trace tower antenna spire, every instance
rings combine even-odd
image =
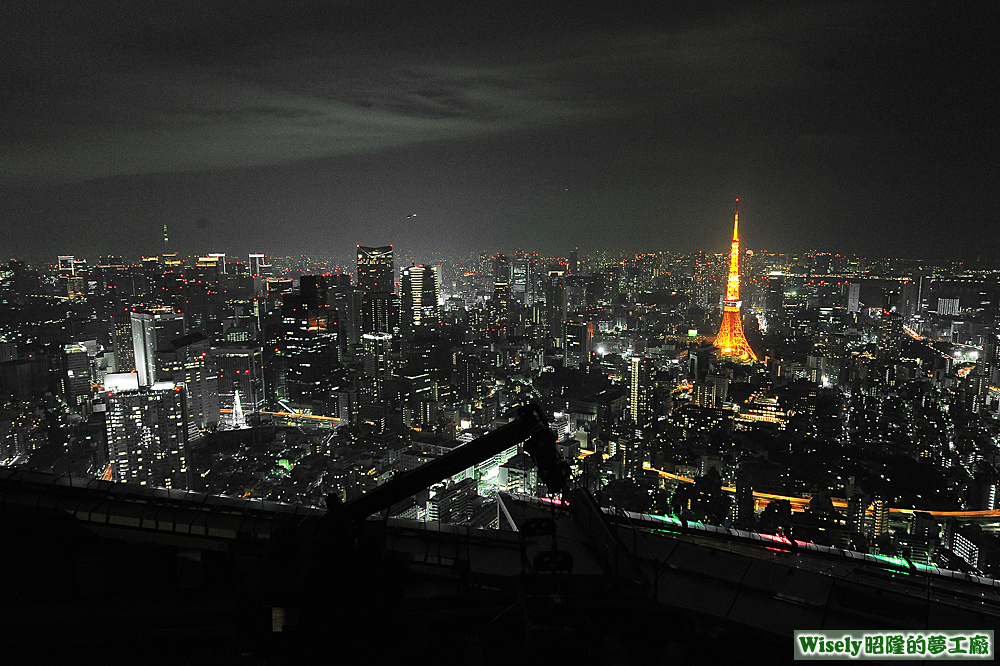
[[[737,197],[736,201],[736,205],[734,221],[734,225],[733,240],[738,241],[738,209],[739,200]]]

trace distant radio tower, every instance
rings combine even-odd
[[[738,208],[735,215],[733,239],[731,244],[730,263],[725,300],[723,304],[723,320],[714,344],[720,351],[720,356],[730,357],[746,361],[759,361],[745,338],[743,330],[741,314],[739,262]]]

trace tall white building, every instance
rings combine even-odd
[[[960,299],[956,298],[939,298],[938,301],[937,312],[939,315],[954,316],[959,316],[961,311],[960,304]]]
[[[401,306],[401,331],[411,333],[421,328],[441,326],[440,287],[440,266],[419,265],[406,267],[401,270],[400,298]]]
[[[138,312],[131,312],[132,342],[135,366],[140,386],[150,386],[155,380],[155,358],[156,342],[154,316],[150,313]]]
[[[654,418],[652,401],[653,397],[653,364],[651,359],[634,356],[629,359],[629,390],[627,404],[629,420],[637,430],[651,426]]]
[[[132,346],[135,368],[139,376],[139,385],[150,386],[157,380],[156,371],[156,350],[167,348],[170,341],[184,335],[184,319],[182,314],[173,312],[168,309],[166,311],[148,312],[131,312]]]
[[[251,277],[259,277],[261,274],[261,268],[265,263],[265,255],[261,253],[251,253],[249,256],[249,272]]]

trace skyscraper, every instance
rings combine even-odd
[[[363,334],[364,379],[362,393],[362,403],[368,405],[380,404],[384,397],[386,383],[391,375],[391,351],[392,335],[380,333],[376,334]]]
[[[139,386],[150,386],[155,380],[155,336],[154,319],[152,313],[136,312],[131,312],[132,338],[135,368],[138,374]]]
[[[218,270],[219,274],[223,275],[227,274],[226,255],[225,253],[210,253],[208,256],[216,259],[216,266]]]
[[[397,315],[395,302],[394,267],[392,246],[368,247],[358,245],[357,261],[357,280],[359,289],[363,291],[361,319],[363,333],[391,333],[396,324]]]
[[[564,326],[566,342],[564,352],[564,361],[567,366],[579,367],[590,362],[590,358],[593,348],[594,326],[593,321],[567,321]]]
[[[183,489],[188,487],[186,394],[184,386],[170,382],[143,386],[136,385],[134,375],[107,375],[108,386],[106,430],[108,450],[113,479],[119,482]]]
[[[263,351],[259,346],[248,346],[226,345],[221,347],[213,347],[211,353],[218,371],[219,403],[220,409],[232,409],[235,401],[235,391],[239,391],[244,413],[261,412],[264,407]]]
[[[170,341],[185,336],[185,322],[183,314],[170,311],[156,311],[153,318],[155,341],[155,350],[170,349]]]
[[[860,283],[855,282],[848,285],[847,296],[847,311],[851,313],[858,313],[860,310]]]
[[[390,292],[363,292],[361,300],[361,329],[363,333],[392,333],[399,318],[395,294]]]
[[[260,253],[251,253],[249,256],[249,273],[251,277],[259,277],[261,274],[261,266],[264,265],[264,254]]]
[[[629,389],[627,405],[629,420],[636,429],[648,428],[653,422],[653,364],[651,359],[634,356],[629,359]]]
[[[379,247],[369,247],[358,245],[357,264],[357,280],[359,288],[367,292],[380,293],[394,293],[394,266],[392,245]]]
[[[567,299],[565,277],[565,271],[557,266],[550,266],[548,273],[548,278],[545,284],[545,296],[546,326],[548,336],[560,339],[560,347],[563,334],[563,324],[567,316]]]
[[[723,320],[715,340],[715,346],[719,349],[720,355],[746,361],[757,361],[758,359],[744,336],[741,313],[739,262],[738,209],[734,219],[734,231],[731,246],[728,275],[725,299],[723,303]]]
[[[492,281],[509,283],[511,278],[511,264],[507,256],[501,253],[497,253],[492,260]],[[489,278],[487,278],[487,287],[489,283]]]
[[[129,372],[136,370],[134,350],[132,338],[131,312],[126,311],[121,314],[112,315],[112,325],[114,349],[117,372]]]
[[[148,386],[156,381],[156,352],[161,349],[169,350],[169,341],[184,336],[184,315],[172,312],[131,312],[132,348],[135,368],[139,376],[140,386]],[[119,365],[119,372],[127,369]]]
[[[511,293],[513,300],[523,305],[528,305],[532,304],[530,285],[530,268],[528,259],[524,257],[517,257],[512,264],[511,289]]]
[[[493,286],[493,291],[490,306],[492,320],[490,328],[498,334],[504,334],[510,323],[511,311],[511,293],[510,286],[507,282],[501,281],[496,281]]]
[[[87,347],[81,344],[70,344],[63,347],[64,373],[62,380],[62,391],[66,398],[66,402],[72,409],[76,410],[83,407],[86,400],[90,394],[91,373]]]
[[[166,349],[161,348],[157,353],[158,362],[162,365],[161,357],[168,356],[172,361],[169,376],[161,372],[162,368],[158,366],[158,379],[184,385],[187,392],[187,410],[189,422],[189,443],[200,438],[202,430],[214,426],[220,419],[218,372],[211,354],[211,341],[200,332],[194,332],[185,336],[171,340]]]
[[[441,323],[441,309],[439,300],[440,288],[440,270],[438,266],[420,265],[403,268],[401,272],[401,328],[404,334],[413,335],[416,331],[437,328]]]
[[[995,385],[996,381],[998,368],[1000,368],[1000,363],[998,363],[998,351],[1000,347],[995,327],[988,325],[983,337],[983,352],[979,361],[979,371],[989,377],[990,385]]]
[[[324,400],[334,385],[335,378],[333,371],[340,358],[336,310],[327,305],[325,280],[320,276],[303,276],[300,283],[300,294],[286,294],[281,310],[282,316],[282,333],[279,348],[279,359],[277,397],[302,407],[309,406],[314,409],[314,413],[323,413],[316,405]]]
[[[896,306],[897,311],[902,315],[904,324],[908,325],[912,324],[911,320],[918,311],[918,285],[914,282],[908,281],[900,284],[898,300]]]
[[[324,309],[328,307],[327,300],[327,294],[328,290],[326,280],[322,275],[303,275],[300,279],[300,293],[302,300],[302,305],[308,310],[313,310]]]
[[[361,344],[363,305],[364,293],[360,290],[349,286],[333,291],[328,297],[328,301],[333,309],[337,312],[337,318],[340,325],[341,345],[343,350],[349,350],[353,356],[355,346]]]
[[[784,275],[781,271],[773,270],[768,274],[766,291],[764,303],[764,309],[770,321],[770,317],[780,318],[784,307]]]
[[[903,318],[901,314],[884,310],[878,322],[878,341],[879,355],[888,359],[897,359],[905,337],[903,327]]]

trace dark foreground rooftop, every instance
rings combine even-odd
[[[60,657],[76,663],[228,664],[329,663],[361,656],[366,663],[443,661],[474,664],[541,663],[651,664],[730,657],[747,649],[767,650],[772,659],[791,659],[793,629],[986,629],[1000,626],[1000,589],[993,581],[909,569],[896,563],[839,552],[821,552],[729,532],[716,532],[623,514],[607,516],[581,496],[572,496],[572,506],[501,494],[499,531],[393,519],[334,527],[319,510],[257,501],[149,490],[4,470],[0,475],[0,536],[2,540],[4,639],[13,657],[47,662]]]

